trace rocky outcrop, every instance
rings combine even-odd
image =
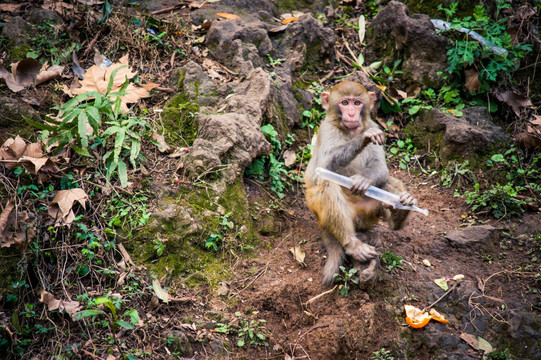
[[[404,59],[402,66],[405,78],[425,87],[440,88],[445,80],[438,73],[445,70],[447,66],[446,48],[447,40],[443,37],[437,35],[429,17],[421,14],[409,15],[408,8],[403,4],[396,1],[392,1],[381,10],[372,21],[367,33],[367,52],[364,57],[375,61],[383,59],[391,63],[396,59]]]

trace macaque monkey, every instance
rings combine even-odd
[[[369,92],[359,83],[348,81],[343,81],[332,88],[329,93],[325,92],[321,95],[322,104],[326,112],[326,116],[319,129],[310,160],[305,173],[306,201],[309,208],[316,216],[327,252],[327,258],[323,273],[323,284],[332,286],[336,274],[348,254],[355,264],[368,262],[368,267],[359,274],[362,281],[366,281],[374,277],[378,260],[380,255],[376,248],[362,241],[365,236],[362,232],[371,229],[381,216],[387,217],[390,228],[394,230],[401,228],[409,214],[409,210],[397,210],[384,206],[379,201],[363,196],[364,192],[372,185],[400,195],[400,202],[405,205],[414,205],[417,201],[407,192],[403,183],[389,175],[383,147],[385,136],[376,123],[370,119],[370,110],[374,105],[375,93]],[[319,178],[316,173],[318,166],[352,178],[354,182],[350,190],[346,189],[335,183]]]

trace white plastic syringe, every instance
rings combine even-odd
[[[417,211],[428,217],[428,209],[422,209],[414,205],[408,206],[402,204],[398,195],[389,192],[373,186],[371,186],[365,191],[364,195],[392,206],[396,209]],[[331,181],[349,189],[353,183],[353,179],[320,167],[316,169],[316,173],[323,179]]]

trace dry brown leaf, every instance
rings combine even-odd
[[[40,302],[41,302],[47,305],[49,311],[58,310],[63,313],[64,311],[70,315],[72,319],[75,319],[76,314],[80,311],[82,307],[78,301],[65,301],[56,299],[52,294],[41,288],[40,295],[41,293]]]
[[[13,76],[17,83],[24,86],[32,84],[36,78],[42,66],[38,61],[32,58],[26,58],[11,65],[12,71]]]
[[[114,63],[108,67],[94,65],[87,70],[82,81],[80,83],[81,86],[77,88],[70,88],[64,87],[64,92],[71,96],[75,96],[90,91],[97,91],[106,94],[108,85],[112,72],[119,68],[114,77],[111,92],[118,91],[126,81],[133,78],[137,73],[132,71],[128,64],[128,53],[120,59],[118,63]],[[127,104],[136,102],[140,99],[150,96],[149,91],[160,85],[153,83],[148,83],[139,87],[130,83],[125,90],[127,95],[121,96],[121,111],[126,112],[129,110]]]
[[[288,28],[289,24],[284,24],[286,25],[281,25],[277,27],[271,29],[267,32],[273,33],[277,33],[283,31]]]
[[[520,114],[520,108],[525,107],[531,107],[532,105],[531,101],[528,97],[515,93],[511,91],[506,91],[502,92],[495,93],[497,99],[505,103],[510,106],[517,116]]]
[[[56,12],[63,13],[67,11],[72,11],[76,9],[75,6],[65,2],[61,2],[56,0],[44,0],[44,2],[42,6],[42,8],[56,11]]]
[[[14,92],[18,92],[24,89],[24,86],[18,84],[11,73],[6,70],[3,66],[0,66],[0,78],[2,78],[5,80],[6,84],[10,90]]]
[[[216,14],[217,16],[230,20],[239,18],[239,16],[234,14],[223,12],[221,12]]]
[[[157,142],[157,143],[162,146],[159,146],[158,149],[161,153],[167,152],[171,152],[172,148],[166,143],[164,136],[157,133],[158,132],[153,132],[152,137],[153,140]]]
[[[532,115],[534,116],[534,120],[530,120],[530,123],[536,126],[541,127],[541,115]]]
[[[40,71],[35,80],[35,85],[38,85],[49,80],[59,76],[61,75],[65,67],[57,65],[55,65],[45,69],[47,70]]]
[[[86,201],[88,200],[88,196],[84,190],[79,188],[64,190],[59,191],[54,198],[49,206],[48,212],[50,216],[56,219],[56,225],[64,224],[69,225],[74,221],[75,215],[72,208],[75,202],[79,202],[84,209],[86,209]]]
[[[467,69],[469,70],[465,70],[465,86],[468,91],[471,92],[479,91],[481,87],[481,85],[478,78],[479,74],[480,73],[476,70],[472,69]]]
[[[286,150],[284,153],[283,158],[284,156],[284,163],[286,166],[290,166],[294,164],[296,160],[296,155],[294,151],[290,150]]]
[[[11,199],[6,203],[6,205],[0,215],[0,237],[4,232],[7,227],[8,221],[8,219],[11,213],[15,206],[15,202]]]
[[[537,136],[532,135],[531,133],[525,132],[521,132],[515,136],[516,141],[522,146],[528,148],[541,148],[541,134]],[[528,130],[530,129],[528,126]]]
[[[97,5],[101,5],[105,3],[105,1],[97,0],[78,0],[78,2],[84,5],[91,6]]]
[[[26,144],[24,140],[19,136],[15,138],[10,138],[6,140],[0,149],[0,159],[7,160],[17,160],[22,157],[26,148]],[[5,167],[11,170],[18,165],[14,163],[6,163]]]
[[[24,6],[28,5],[30,3],[25,2],[24,3],[16,4],[0,4],[0,11],[7,12],[16,13],[21,12],[21,8]]]
[[[477,339],[475,335],[465,333],[461,333],[460,336],[460,338],[470,345],[470,346],[476,350],[479,350],[479,347]]]
[[[301,247],[297,245],[289,249],[289,250],[292,254],[294,258],[299,264],[304,265],[305,265],[304,261],[305,257],[305,252],[300,248]]]

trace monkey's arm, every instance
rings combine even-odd
[[[344,139],[346,135],[339,134],[339,130],[333,125],[323,123],[318,136],[319,145],[321,148],[321,158],[324,159],[318,166],[337,172],[341,169],[348,166],[353,160],[357,156],[369,145],[374,144],[383,144],[384,140],[384,135],[382,131],[377,128],[370,127],[362,133],[355,136],[349,140],[341,143],[339,139]]]

